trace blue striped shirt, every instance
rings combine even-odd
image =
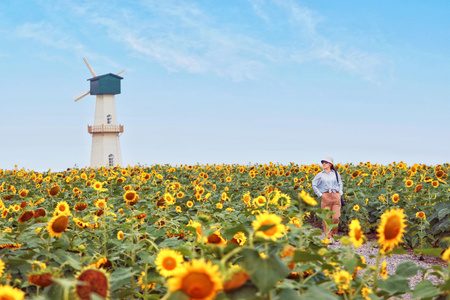
[[[323,193],[327,191],[331,193],[334,193],[339,192],[342,196],[343,194],[343,184],[339,173],[332,170],[329,174],[325,171],[318,173],[312,181],[312,186],[314,191],[318,197],[321,197]],[[336,177],[336,172],[339,179],[339,183],[337,182]]]

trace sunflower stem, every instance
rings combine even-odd
[[[376,281],[378,278],[378,274],[380,266],[381,255],[380,250],[377,255],[376,262],[376,268],[374,273],[373,282],[373,286],[372,288],[375,293],[377,288]]]
[[[299,240],[299,249],[302,250],[303,250],[303,229],[302,231],[303,223],[303,211],[301,207],[300,210],[300,216],[299,221],[300,225],[299,229],[300,227]]]

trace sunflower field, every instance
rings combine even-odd
[[[333,226],[328,211],[321,209],[310,182],[321,169],[320,165],[276,164],[234,165],[164,165],[106,168],[75,168],[60,172],[38,172],[22,169],[0,170],[0,223],[0,299],[190,299],[194,300],[281,299],[387,299],[408,294],[421,299],[448,299],[450,295],[450,267],[435,266],[425,269],[411,262],[400,263],[395,274],[388,275],[382,257],[404,253],[411,248],[418,255],[433,255],[450,262],[450,187],[447,182],[450,169],[448,164],[432,166],[416,164],[408,167],[404,162],[381,165],[368,163],[335,165],[343,180],[346,205],[342,209],[339,225]],[[376,237],[375,247],[379,249],[375,266],[368,266],[355,249],[368,240],[367,236]],[[320,226],[323,220],[331,228],[339,226],[341,247],[337,249],[328,247]],[[411,291],[407,280],[419,272],[423,273],[423,280]],[[424,279],[429,273],[441,280],[438,285]]]

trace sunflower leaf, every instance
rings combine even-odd
[[[266,259],[261,258],[259,252],[253,249],[245,249],[243,252],[244,262],[244,268],[248,271],[252,281],[258,288],[262,293],[269,292],[273,288],[278,281],[286,277],[290,273],[290,269],[274,254],[272,254]]]
[[[429,249],[414,249],[414,254],[422,253],[427,255],[438,256],[436,257],[441,257],[441,252],[442,254],[443,249],[439,248],[433,248]]]
[[[437,288],[429,281],[424,281],[420,282],[416,285],[414,290],[412,296],[414,299],[418,299],[431,298],[440,295],[441,291]]]
[[[418,271],[422,269],[422,268],[418,266],[414,263],[410,261],[406,261],[401,263],[397,266],[396,273],[396,274],[407,278],[411,277],[417,274]]]
[[[410,292],[409,283],[408,279],[402,276],[397,275],[393,275],[388,278],[389,279],[383,280],[378,280],[376,281],[376,285],[382,290],[386,292],[390,295],[392,296],[403,293],[407,293]]]

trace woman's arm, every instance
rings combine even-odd
[[[323,196],[318,187],[320,185],[321,179],[320,173],[315,176],[315,177],[312,181],[312,187],[315,193],[318,197],[319,197]]]

